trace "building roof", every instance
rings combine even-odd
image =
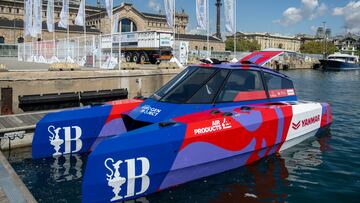
[[[134,7],[132,3],[123,3],[121,4],[113,9],[113,10],[117,10],[120,9],[125,6],[131,7],[134,11],[135,12],[147,18],[159,18],[163,20],[166,20],[166,16],[164,14],[158,13],[152,13],[142,12],[138,10],[135,8]],[[179,16],[188,17],[184,10],[181,12],[176,12],[176,16],[179,17]]]
[[[205,41],[207,40],[207,36],[206,35],[202,35],[188,34],[176,34],[176,38],[187,40],[201,40]],[[215,37],[211,36],[209,36],[209,41],[210,41],[222,42],[223,41]]]
[[[265,32],[248,32],[250,33],[242,32],[237,32],[236,35],[254,36],[265,36],[277,38],[290,39],[299,39],[295,36],[287,36],[275,33],[276,34]],[[232,37],[234,36],[230,36],[228,37]]]
[[[142,14],[148,17],[153,17],[162,18],[166,18],[166,16],[161,14],[157,14],[144,12],[141,12]]]
[[[345,34],[341,40],[342,41],[348,39],[354,39],[356,41],[360,39],[360,36],[357,35],[352,33],[347,33],[346,36]]]

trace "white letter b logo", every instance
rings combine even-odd
[[[131,159],[125,160],[124,162],[120,160],[116,162],[111,158],[107,158],[104,162],[105,167],[109,170],[110,174],[106,174],[108,183],[108,186],[112,187],[114,195],[111,201],[116,201],[124,198],[120,195],[121,188],[123,184],[127,183],[127,190],[125,198],[131,197],[137,195],[144,193],[149,188],[150,184],[150,179],[147,175],[150,168],[150,164],[148,159],[144,157],[139,157],[141,158]],[[127,170],[127,178],[121,176],[120,171],[120,167],[125,166],[126,162]],[[139,191],[135,191],[135,182],[137,179],[141,180],[141,187]],[[141,162],[141,174],[136,174],[136,166],[139,166],[139,162]],[[109,164],[111,161],[111,165]]]
[[[142,171],[140,175],[136,175],[135,172],[135,159],[131,159],[124,161],[127,163],[128,167],[128,178],[127,191],[127,195],[124,197],[130,197],[135,195],[135,180],[141,178],[141,190],[138,192],[136,192],[136,196],[137,195],[144,193],[148,188],[150,184],[150,180],[147,174],[149,171],[150,165],[148,159],[141,157],[142,158],[137,158],[136,161],[141,161]]]
[[[65,149],[64,153],[67,154],[71,153],[75,153],[81,150],[82,146],[82,142],[80,138],[82,134],[82,131],[80,127],[76,126],[71,126],[73,127],[64,127],[65,143]],[[71,143],[74,142],[75,142],[75,148],[72,152],[71,147]],[[71,129],[74,129],[75,131],[75,135],[76,136],[72,137]]]

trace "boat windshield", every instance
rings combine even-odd
[[[348,57],[334,56],[330,56],[329,59],[333,60],[337,60],[347,62],[357,62],[356,57]]]
[[[152,95],[150,98],[160,101],[172,103],[211,103],[214,98],[219,90],[229,71],[230,70],[223,69],[200,67],[189,67],[179,74],[164,86]]]

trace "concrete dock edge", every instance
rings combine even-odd
[[[22,181],[18,176],[5,157],[1,151],[0,152],[0,198],[1,196],[0,202],[8,202],[12,203],[13,202],[20,203],[24,202],[29,203],[33,203],[37,202],[31,193]]]

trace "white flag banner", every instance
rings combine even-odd
[[[84,23],[85,17],[85,2],[87,1],[83,0],[82,0],[80,4],[77,16],[75,19],[75,24],[79,26],[84,26],[85,22]]]
[[[62,3],[62,9],[60,15],[60,20],[58,24],[58,26],[64,28],[68,28],[69,14],[69,0],[63,0]]]
[[[32,35],[33,25],[32,27],[33,22],[32,18],[33,14],[33,5],[32,0],[24,0],[25,9],[24,18],[24,36],[27,36]]]
[[[224,11],[225,17],[225,27],[226,31],[232,34],[236,33],[235,32],[235,1],[237,0],[224,0],[224,5],[225,13]]]
[[[33,12],[34,16],[33,33],[32,33],[35,38],[37,34],[41,35],[42,31],[42,0],[34,0],[34,8]]]
[[[167,23],[169,27],[173,27],[174,25],[174,8],[175,0],[164,0],[164,4],[165,10],[166,15]]]
[[[48,0],[47,7],[47,28],[49,32],[54,32],[54,0]]]
[[[120,16],[119,13],[114,16],[113,27],[113,33],[120,32],[119,29],[119,20]]]
[[[112,18],[112,15],[113,11],[112,13],[113,5],[113,0],[105,0],[107,15],[110,17],[108,18]]]
[[[207,8],[208,0],[196,0],[196,9],[197,25],[197,29],[205,30],[207,27],[207,17],[208,13],[207,12]]]

